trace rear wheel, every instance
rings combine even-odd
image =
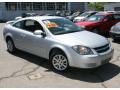
[[[50,58],[52,67],[56,70],[59,71],[66,71],[67,70],[69,66],[68,61],[66,55],[60,52],[56,52],[58,53],[51,54]]]
[[[14,53],[16,49],[12,39],[8,39],[7,42],[7,48],[10,53]]]
[[[112,39],[116,42],[120,41],[120,39],[116,38],[114,38]]]

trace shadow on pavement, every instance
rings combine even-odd
[[[120,73],[120,67],[116,65],[111,63],[107,64],[95,69],[85,69],[71,68],[67,71],[63,73],[62,72],[58,72],[54,70],[51,69],[50,66],[49,61],[40,57],[35,56],[22,51],[17,51],[14,55],[30,62],[38,65],[41,67],[43,67],[47,69],[49,69],[44,72],[49,72],[53,71],[55,73],[59,74],[67,78],[73,79],[74,80],[78,80],[88,82],[97,83],[106,81],[113,78],[114,77]]]

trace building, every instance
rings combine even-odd
[[[106,3],[104,6],[104,10],[107,11],[120,11],[120,2],[109,2],[111,3]]]
[[[58,10],[64,10],[73,11],[78,10],[82,12],[86,10],[87,4],[84,2],[0,2],[0,20],[11,20],[18,16],[19,16],[23,13],[39,13],[37,14],[42,13],[54,13]]]

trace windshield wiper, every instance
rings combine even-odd
[[[78,32],[80,31],[68,31],[70,32],[65,32],[68,33]]]
[[[67,32],[63,32],[57,33],[55,35],[65,34],[69,33],[78,32],[80,31],[71,31]],[[82,31],[82,30],[81,29],[81,31]]]

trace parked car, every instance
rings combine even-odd
[[[61,10],[63,11],[56,11],[55,16],[65,17],[70,15],[71,13],[72,12],[65,10]]]
[[[11,53],[15,53],[15,50],[18,49],[22,50],[29,53],[45,58],[50,60],[51,64],[53,68],[59,71],[63,71],[68,69],[69,65],[70,67],[85,68],[93,68],[98,67],[109,62],[111,59],[113,55],[113,49],[111,46],[109,41],[104,37],[91,32],[86,31],[79,27],[69,20],[62,17],[52,16],[39,16],[37,17],[29,17],[20,19],[12,24],[6,24],[4,29],[3,32],[4,38],[6,42],[8,50]]]
[[[55,16],[55,14],[45,13],[47,14],[43,14],[42,16]]]
[[[21,19],[23,17],[21,16],[17,16],[19,17],[15,17],[15,20]]]
[[[83,21],[87,18],[97,13],[97,11],[89,11],[85,12],[74,18],[73,22],[75,23],[81,21]]]
[[[61,12],[62,11],[57,10],[59,11],[56,11],[55,16],[60,16]]]
[[[110,36],[115,40],[120,40],[120,22],[118,23],[113,26],[112,27],[110,31]]]
[[[71,15],[70,16],[66,16],[66,18],[72,21],[73,21],[75,17],[79,16],[81,14],[78,10],[77,12],[75,12]]]
[[[102,13],[98,13],[94,15],[93,15],[85,20],[86,21],[83,21],[75,23],[76,25],[80,26],[89,31],[90,31],[101,34],[108,34],[110,30],[110,28],[118,22],[120,21],[120,14],[115,13],[101,12]]]
[[[21,16],[19,16],[15,17],[15,21],[16,20],[27,17],[38,16],[38,14],[36,13],[22,13]],[[14,21],[14,20],[13,19],[13,21]]]
[[[22,15],[22,18],[27,17],[37,16],[39,14],[35,13],[22,13],[21,17]]]

